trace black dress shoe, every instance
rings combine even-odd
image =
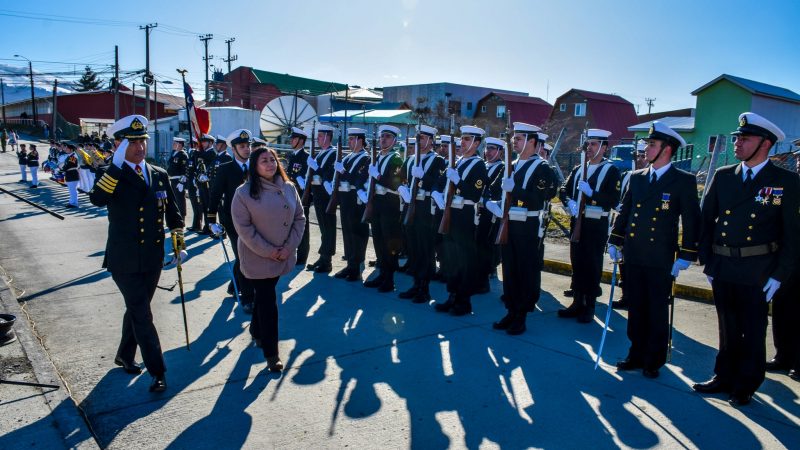
[[[376,288],[380,286],[383,283],[383,279],[386,277],[381,273],[379,273],[376,277],[371,279],[364,282],[363,285],[368,288]]]
[[[149,388],[149,392],[164,392],[167,387],[164,374],[161,375],[153,376],[153,380]]]
[[[412,298],[412,303],[420,304],[423,303],[428,303],[431,299],[431,297],[427,290],[422,290],[422,289],[417,292],[417,293],[413,299]]]
[[[455,295],[451,294],[445,302],[441,303],[437,303],[433,306],[436,312],[449,312],[453,307],[455,303]]]
[[[710,380],[706,382],[694,384],[691,388],[695,391],[701,393],[709,394],[725,392],[729,392],[731,391],[730,387],[725,384],[721,379],[715,376]]]
[[[334,278],[338,278],[341,279],[345,278],[349,275],[350,271],[348,267],[345,267],[345,268],[341,270],[334,274]]]
[[[492,324],[492,328],[498,330],[504,330],[508,329],[512,322],[514,318],[514,313],[508,312],[505,316],[498,321]]]
[[[752,394],[747,394],[735,393],[731,395],[728,401],[729,405],[736,407],[740,406],[744,406],[750,403],[752,399]]]
[[[229,282],[228,286],[227,287],[227,294],[232,295],[234,294],[234,286],[233,282]]]
[[[449,311],[452,316],[463,316],[472,313],[472,308],[471,303],[468,299],[466,302],[460,303],[455,303]]]
[[[623,360],[616,363],[616,367],[618,371],[624,371],[635,370],[643,368],[642,364],[631,359],[627,358]]]
[[[514,316],[514,317],[507,329],[505,330],[508,335],[518,335],[523,334],[526,330],[526,314],[519,314]]]
[[[562,308],[557,311],[557,316],[560,318],[574,318],[578,317],[581,311],[581,307],[580,303],[575,299],[567,308]]]
[[[626,310],[628,309],[628,305],[627,301],[623,298],[619,300],[612,301],[612,307],[613,309],[622,310]]]
[[[142,371],[141,367],[134,361],[125,361],[121,358],[117,356],[114,360],[114,362],[117,366],[121,366],[126,373],[137,375],[141,373]]]
[[[566,297],[573,297],[574,293],[575,292],[571,289],[563,291],[563,295]]]
[[[328,273],[332,271],[332,265],[329,263],[322,262],[318,264],[317,264],[313,270],[316,273]]]
[[[796,381],[800,381],[800,369],[791,369],[788,373],[789,378],[790,378]]]
[[[393,292],[395,287],[393,281],[389,279],[386,279],[379,287],[378,285],[377,291],[381,293],[384,293]]]
[[[346,276],[345,280],[349,282],[361,281],[362,277],[360,271],[356,270],[357,271],[350,271],[350,273]]]
[[[370,260],[369,262],[368,260],[368,266],[371,267],[375,267],[377,263],[378,262],[374,260]]]
[[[643,375],[647,378],[653,379],[658,378],[659,374],[659,370],[657,369],[643,369]]]
[[[416,284],[406,291],[401,292],[398,296],[399,298],[404,299],[411,299],[415,297],[419,291],[419,286]]]
[[[487,280],[483,283],[481,285],[476,291],[476,294],[485,294],[490,292],[491,291],[490,284],[488,279],[485,279]]]
[[[767,362],[766,363],[766,371],[777,371],[790,370],[791,366],[776,358],[774,358]]]

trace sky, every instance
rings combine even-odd
[[[241,0],[149,1],[128,2],[41,0],[34,2],[4,2],[0,8],[0,73],[7,83],[27,83],[27,79],[3,75],[27,67],[27,61],[14,57],[15,53],[32,60],[36,79],[42,83],[74,81],[88,63],[106,79],[114,58],[114,46],[119,45],[121,71],[127,73],[145,68],[145,33],[139,26],[157,22],[150,36],[150,66],[159,81],[179,81],[176,68],[185,68],[197,96],[202,97],[204,73],[202,34],[214,35],[208,46],[213,65],[227,71],[225,39],[235,38],[231,53],[238,56],[232,67],[242,66],[365,87],[447,82],[521,91],[553,103],[558,96],[573,88],[621,95],[647,113],[646,98],[654,98],[653,112],[694,107],[692,91],[725,72],[800,92],[800,0],[673,0],[669,1],[513,0],[339,0],[247,1]],[[179,85],[160,85],[158,91],[181,95]],[[133,74],[122,80],[130,87]]]

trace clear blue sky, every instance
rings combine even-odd
[[[620,95],[645,109],[645,97],[656,98],[654,111],[695,106],[690,92],[724,72],[800,91],[800,0],[751,1],[731,0],[616,1],[464,0],[397,0],[197,1],[142,0],[131,2],[45,0],[34,2],[4,2],[0,10],[0,64],[21,66],[27,63],[13,57],[17,53],[36,61],[63,62],[73,64],[34,63],[34,71],[82,70],[84,63],[113,64],[113,45],[119,45],[122,70],[144,69],[144,33],[138,25],[159,23],[151,36],[151,69],[160,79],[177,78],[176,66],[189,69],[191,83],[202,97],[203,47],[197,35],[211,33],[210,49],[215,65],[224,68],[225,38],[236,37],[232,51],[240,58],[232,65],[246,65],[266,70],[370,87],[447,81],[528,92],[551,101],[572,87]],[[176,85],[169,90],[179,93]]]

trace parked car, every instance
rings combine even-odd
[[[623,173],[631,169],[633,165],[633,153],[635,149],[635,145],[629,144],[614,145],[611,149],[609,160]]]

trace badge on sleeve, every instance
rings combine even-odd
[[[670,204],[670,193],[662,193],[662,204],[661,208],[664,210],[669,210]]]
[[[478,179],[475,184],[475,188],[478,189],[482,189],[483,187],[483,180],[479,179]]]

